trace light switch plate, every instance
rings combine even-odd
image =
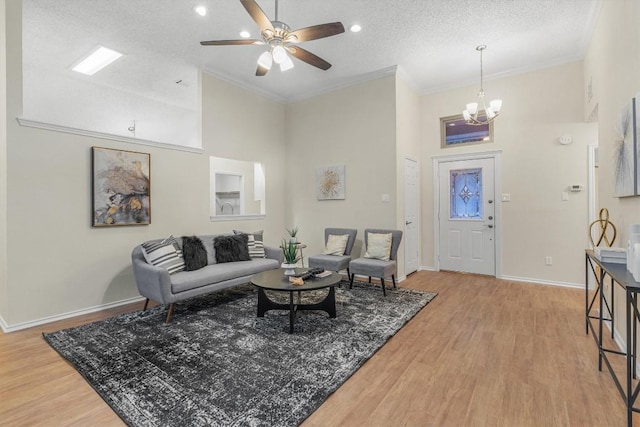
[[[504,202],[510,202],[510,193],[502,193],[501,197],[501,201]]]
[[[568,201],[569,199],[569,193],[565,191],[564,190],[561,194],[561,200],[564,201]]]
[[[390,201],[390,197],[389,194],[382,194],[381,198],[382,202],[388,202]]]

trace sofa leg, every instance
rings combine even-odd
[[[392,277],[393,287],[394,289],[397,288],[396,285],[395,277],[394,275],[390,276]]]
[[[146,311],[146,310],[148,307],[149,302],[149,298],[146,298],[143,309],[142,311]]]
[[[385,285],[384,278],[379,279],[381,280],[382,290],[383,290],[383,294],[386,298],[386,289]]]
[[[368,278],[368,283],[371,283],[372,280],[370,275]]]
[[[171,303],[173,304],[170,304],[167,316],[165,323],[168,324],[172,321],[171,320],[174,310],[175,306],[175,303]]]

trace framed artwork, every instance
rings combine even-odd
[[[615,186],[615,197],[626,197],[638,195],[638,180],[639,182],[638,169],[637,116],[636,99],[635,97],[621,110],[616,126],[617,139],[615,142],[614,160]]]
[[[493,123],[489,123],[484,125],[473,125],[467,124],[462,115],[451,116],[440,118],[441,127],[441,147],[444,148],[455,146],[493,142]],[[484,121],[484,116],[480,115],[479,118]]]
[[[96,147],[92,147],[92,217],[92,227],[132,225],[147,225],[151,223],[150,202],[150,154],[144,153]]]
[[[343,165],[320,167],[316,169],[316,178],[317,200],[345,200],[345,166]]]

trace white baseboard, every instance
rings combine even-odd
[[[437,271],[434,267],[428,266],[420,266],[418,271]]]
[[[8,325],[0,315],[0,325],[4,333],[14,332],[20,330],[29,328],[70,318],[93,313],[104,310],[132,303],[144,301],[144,297],[139,296],[123,300],[79,310],[77,310],[61,314],[42,318],[30,321],[18,323],[13,325]]]
[[[546,280],[544,279],[528,278],[512,276],[506,276],[504,275],[497,278],[513,281],[524,282],[554,286],[580,289],[584,290],[584,283],[577,283],[565,282]]]

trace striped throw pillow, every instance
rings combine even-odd
[[[248,246],[249,254],[251,258],[265,258],[266,256],[264,248],[264,244],[262,240],[257,240],[253,234],[248,234]]]
[[[170,275],[184,270],[185,266],[184,260],[179,246],[173,236],[171,236],[166,239],[159,241],[146,242],[141,245],[144,257],[149,264],[167,269]]]

